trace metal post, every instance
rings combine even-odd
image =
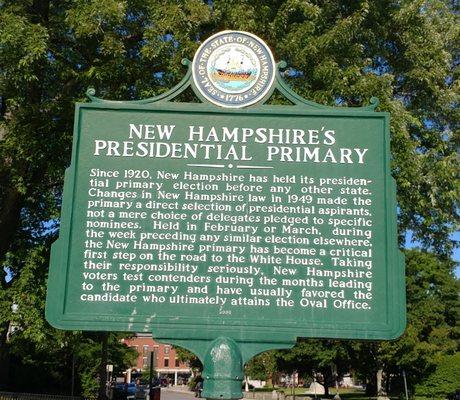
[[[244,375],[242,355],[239,346],[233,339],[226,337],[219,337],[210,344],[205,355],[203,377],[204,379],[202,396],[208,399],[239,399],[243,397],[242,388],[242,383]]]
[[[405,390],[405,394],[406,400],[408,400],[408,394],[407,383],[405,370],[402,371],[403,375]]]
[[[153,370],[154,356],[154,352],[153,350],[150,354],[150,361],[149,378],[149,389],[151,389],[153,385]]]
[[[155,350],[151,352],[150,357],[150,367],[149,388],[149,399],[152,400],[160,400],[161,393],[159,392],[161,391],[160,386],[153,386],[153,376],[154,370],[156,366],[156,352]]]

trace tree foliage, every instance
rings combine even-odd
[[[460,390],[459,381],[460,383],[460,353],[456,353],[456,354],[443,357],[440,361],[435,370],[424,382],[416,385],[416,394],[422,396],[433,398],[445,398],[452,395]]]
[[[195,372],[201,371],[203,370],[203,366],[199,358],[194,354],[190,351],[184,348],[179,346],[175,346],[176,354],[178,360],[184,362],[188,362],[191,369]]]
[[[0,381],[6,377],[11,348],[6,341],[6,333],[12,323],[22,328],[18,334],[39,351],[52,336],[64,344],[68,338],[47,325],[42,314],[50,243],[57,237],[64,170],[70,163],[74,101],[83,101],[87,87],[95,87],[99,96],[120,100],[139,99],[159,94],[171,88],[185,73],[180,61],[184,57],[191,59],[200,42],[213,33],[225,29],[247,30],[258,35],[268,42],[277,60],[285,59],[290,66],[283,75],[298,93],[311,100],[324,104],[343,106],[363,105],[374,95],[380,99],[379,110],[391,112],[392,168],[397,184],[400,239],[410,231],[422,247],[447,260],[454,244],[449,235],[458,225],[459,165],[456,151],[459,139],[459,120],[458,47],[460,26],[454,3],[447,0],[326,0],[255,0],[175,1],[143,0],[0,0],[0,97],[6,106],[0,119],[0,263],[9,270],[10,279],[0,279]],[[428,359],[433,343],[451,346],[450,315],[437,303],[445,322],[425,329],[421,322],[436,317],[421,297],[419,307],[424,311],[409,310],[414,317],[405,337],[406,345],[414,349],[421,338],[432,344],[418,350],[423,360]],[[425,283],[411,268],[414,274],[413,296],[423,296],[417,285]]]
[[[265,381],[273,381],[273,375],[279,370],[277,364],[277,351],[268,351],[258,355],[254,357],[246,364],[245,369],[245,375],[253,379]]]
[[[113,376],[120,376],[127,366],[133,365],[134,361],[137,357],[137,351],[128,347],[120,341],[127,335],[111,333],[107,335],[106,333],[85,333],[76,347],[75,355],[77,368],[81,389],[81,395],[88,399],[97,399],[101,387],[105,390],[105,383],[107,379],[102,379],[101,368],[105,371],[107,364],[113,365]],[[106,361],[101,366],[101,360],[106,356],[101,356],[104,346],[107,348]],[[102,380],[103,384],[99,385]]]

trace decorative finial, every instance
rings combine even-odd
[[[378,98],[373,96],[373,97],[370,98],[370,105],[375,109],[379,104],[380,103]]]
[[[93,101],[96,94],[96,90],[94,88],[90,87],[91,88],[88,88],[86,92],[86,96],[92,101]]]

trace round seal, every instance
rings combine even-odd
[[[275,77],[275,64],[273,56],[269,48],[264,41],[252,34],[240,31],[222,31],[204,41],[195,54],[192,67],[194,84],[205,98],[211,102],[222,107],[237,108],[251,105],[261,100],[269,92]]]

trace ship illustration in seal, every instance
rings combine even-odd
[[[224,67],[218,68],[215,71],[213,75],[214,79],[229,81],[243,81],[252,79],[253,71],[244,68],[244,60],[243,56],[239,61],[238,59],[229,57]]]

